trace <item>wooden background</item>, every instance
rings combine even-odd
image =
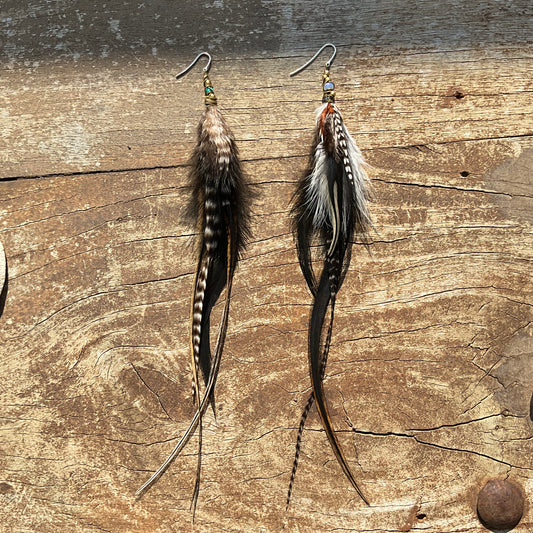
[[[7,259],[7,280],[0,294],[0,530],[14,532],[383,531],[482,532],[475,510],[477,492],[489,477],[508,478],[520,485],[529,499],[533,490],[533,425],[529,406],[533,390],[532,212],[533,126],[533,9],[529,0],[464,2],[456,1],[357,2],[256,0],[250,1],[155,2],[7,0],[0,6],[0,237]],[[368,160],[376,198],[371,208],[376,228],[369,250],[355,245],[351,268],[340,296],[326,383],[336,429],[370,507],[363,505],[340,472],[315,413],[309,419],[291,507],[284,509],[299,416],[309,392],[305,337],[311,300],[298,266],[288,220],[290,197],[305,168],[326,56],[293,80],[287,76],[328,40],[339,46],[332,72],[345,122]],[[251,243],[236,275],[229,331],[219,379],[217,421],[207,414],[203,479],[195,524],[188,509],[195,473],[195,438],[155,487],[136,503],[132,494],[162,462],[192,415],[188,345],[188,318],[195,263],[192,232],[182,219],[188,195],[187,164],[202,106],[201,65],[177,82],[173,76],[204,48],[215,58],[211,74],[222,110],[235,133],[247,174],[258,190]],[[529,503],[517,532],[533,529],[533,512]]]

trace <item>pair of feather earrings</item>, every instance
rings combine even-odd
[[[295,193],[292,211],[293,227],[300,267],[313,297],[313,303],[308,332],[308,353],[312,391],[301,417],[287,499],[288,507],[295,478],[304,426],[311,407],[315,403],[326,434],[338,462],[347,478],[363,500],[368,503],[356,482],[334,432],[326,403],[323,383],[332,332],[336,298],[349,266],[354,234],[365,235],[371,223],[367,207],[368,187],[362,155],[346,128],[335,102],[334,86],[330,79],[329,69],[336,55],[336,47],[328,42],[305,64],[290,75],[295,75],[309,66],[326,47],[333,47],[333,54],[326,64],[323,76],[323,102],[317,112],[317,124],[309,166]],[[154,484],[183,449],[194,432],[198,429],[198,461],[191,507],[195,511],[200,485],[202,441],[202,418],[209,404],[215,409],[214,392],[227,329],[232,282],[238,261],[250,237],[250,185],[244,180],[234,138],[217,107],[217,101],[208,74],[211,63],[211,56],[203,51],[177,78],[186,74],[203,55],[209,59],[204,71],[205,109],[198,128],[198,143],[193,153],[191,177],[193,193],[189,211],[195,217],[199,235],[199,256],[194,288],[191,318],[191,343],[193,390],[196,412],[188,428],[164,463],[137,492],[138,497]],[[210,345],[210,321],[211,311],[225,287],[226,293],[216,344],[212,354]],[[319,277],[314,273],[311,248],[317,245],[322,254],[322,269]],[[323,344],[323,333],[328,307],[330,312]],[[200,384],[200,371],[204,382],[203,393]]]

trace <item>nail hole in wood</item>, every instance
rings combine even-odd
[[[467,171],[463,171],[459,174],[463,177],[468,177],[470,173]]]
[[[5,482],[1,482],[0,485],[0,494],[5,494],[12,491],[13,489],[13,487],[9,484]]]
[[[461,99],[465,97],[465,94],[459,91],[456,91],[454,94],[455,98],[457,99]]]
[[[418,513],[416,516],[417,519],[421,521],[425,519],[426,519],[427,515],[424,513]]]

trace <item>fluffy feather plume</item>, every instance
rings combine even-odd
[[[199,491],[201,467],[202,437],[202,418],[209,403],[215,409],[214,391],[227,330],[232,283],[237,264],[250,236],[249,225],[250,216],[249,205],[250,201],[249,186],[244,179],[234,137],[217,107],[212,86],[205,73],[204,78],[206,106],[198,127],[198,142],[192,157],[191,177],[193,192],[188,211],[199,231],[198,260],[191,310],[191,347],[193,395],[196,405],[196,412],[188,428],[164,463],[136,493],[139,497],[162,475],[184,447],[197,428],[199,437],[197,475],[191,505],[194,513]],[[222,313],[214,353],[211,352],[210,337],[210,323],[211,311],[226,287],[225,303]],[[203,377],[204,387],[201,393],[200,372]]]
[[[345,458],[333,428],[326,403],[323,382],[331,339],[336,298],[350,263],[354,233],[364,238],[371,224],[367,203],[369,196],[369,186],[362,155],[345,126],[340,112],[334,102],[333,85],[326,70],[324,77],[324,92],[323,103],[317,111],[317,126],[310,161],[305,176],[298,185],[292,208],[293,225],[300,267],[314,299],[309,325],[308,345],[309,363],[312,391],[301,417],[287,499],[287,509],[289,505],[297,469],[304,426],[311,407],[315,402],[324,429],[339,464],[352,485],[364,502],[369,504],[358,486]],[[313,269],[311,247],[316,244],[323,254],[323,268],[318,278]],[[321,341],[328,308],[331,312],[323,345]]]

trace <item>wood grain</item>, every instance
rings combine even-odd
[[[0,299],[0,519],[7,532],[341,531],[483,532],[475,513],[477,493],[489,477],[512,478],[530,501],[533,488],[533,427],[530,415],[533,377],[532,300],[533,117],[530,3],[416,3],[417,10],[390,2],[359,2],[357,10],[320,2],[250,2],[245,14],[232,2],[201,3],[185,14],[166,2],[135,8],[115,1],[91,10],[83,0],[67,4],[32,1],[24,7],[9,1],[0,16],[8,18],[0,92],[0,239],[7,257],[7,284]],[[339,298],[326,384],[334,425],[370,507],[364,506],[341,473],[314,412],[308,421],[291,507],[284,510],[298,421],[309,392],[306,346],[310,297],[297,263],[288,216],[293,188],[305,169],[320,92],[321,61],[292,80],[286,75],[329,39],[341,45],[332,72],[345,122],[367,158],[375,195],[371,208],[376,230],[369,246],[355,245],[351,267]],[[222,109],[236,136],[247,175],[256,188],[252,241],[236,275],[228,336],[217,389],[217,420],[209,412],[204,435],[204,474],[195,524],[188,512],[196,465],[195,439],[151,491],[136,503],[132,494],[162,462],[191,417],[188,320],[195,262],[193,230],[184,224],[183,210],[189,194],[188,163],[202,104],[200,66],[179,82],[172,78],[211,33],[214,39],[212,79]],[[529,503],[517,531],[531,531],[533,516]],[[205,14],[205,29],[192,27]],[[219,26],[222,13],[232,21]]]
[[[165,168],[184,165],[194,144],[195,131],[202,100],[200,75],[193,73],[177,82],[172,76],[178,69],[175,62],[148,59],[141,64],[127,65],[124,72],[108,66],[97,69],[50,67],[29,74],[19,71],[7,72],[0,88],[6,103],[0,129],[5,147],[2,151],[1,177],[54,175],[58,173],[96,172],[148,168]],[[365,57],[344,52],[335,67],[334,77],[339,93],[339,103],[352,124],[362,149],[386,148],[529,135],[533,125],[529,112],[531,105],[531,61],[526,52],[516,50],[470,52],[435,52]],[[288,78],[287,73],[305,61],[306,54],[280,62],[280,58],[218,61],[211,74],[221,105],[234,130],[244,159],[305,156],[313,113],[320,100],[320,66],[293,79]],[[296,150],[287,155],[287,145],[296,142]]]

